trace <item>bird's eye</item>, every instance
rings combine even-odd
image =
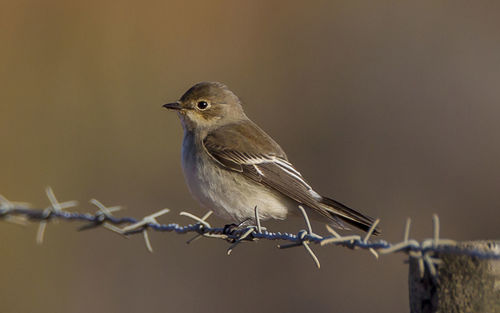
[[[198,102],[197,103],[197,108],[200,110],[204,110],[208,108],[209,106],[209,104],[205,101],[200,101]]]

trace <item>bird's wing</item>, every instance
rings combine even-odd
[[[249,178],[317,211],[322,215],[331,219],[332,215],[323,208],[320,202],[322,198],[319,194],[315,193],[302,176],[287,159],[286,155],[278,144],[256,125],[251,120],[223,126],[209,133],[203,140],[203,145],[210,156],[226,169],[239,172]]]
[[[329,220],[338,227],[348,229],[343,222],[350,224],[365,231],[369,230],[373,222],[372,218],[348,207],[341,203],[329,198],[323,197],[314,191],[289,161],[280,146],[267,134],[251,121],[247,120],[242,122],[223,126],[207,134],[203,141],[203,145],[209,155],[225,169],[239,172],[247,177],[272,189],[312,209]],[[375,228],[374,234],[378,234],[379,230]]]

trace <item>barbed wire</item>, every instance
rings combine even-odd
[[[330,245],[342,246],[352,249],[369,250],[377,259],[381,254],[400,253],[405,253],[411,258],[417,259],[422,278],[426,268],[433,277],[437,275],[437,266],[441,261],[435,257],[436,253],[460,254],[483,259],[495,259],[500,260],[500,248],[490,251],[483,251],[458,247],[458,243],[453,240],[440,238],[440,227],[438,215],[433,215],[433,237],[422,241],[410,239],[410,233],[411,219],[408,218],[404,230],[403,241],[396,243],[390,243],[381,239],[375,241],[369,240],[380,220],[376,220],[365,236],[353,235],[342,236],[326,224],[329,236],[321,236],[314,233],[304,208],[299,206],[307,228],[295,234],[284,232],[271,232],[261,226],[258,207],[254,208],[256,225],[242,228],[236,226],[214,227],[206,220],[212,215],[211,210],[201,218],[188,212],[180,212],[180,215],[193,219],[196,224],[180,225],[176,223],[164,224],[158,222],[157,218],[169,212],[169,209],[163,209],[139,219],[128,217],[117,217],[112,214],[122,208],[118,206],[108,207],[95,199],[91,199],[90,203],[98,209],[94,214],[67,211],[67,209],[74,208],[78,205],[78,201],[71,201],[59,202],[52,189],[48,187],[45,191],[51,205],[43,209],[31,208],[28,203],[11,201],[0,195],[0,219],[15,224],[25,225],[30,221],[39,223],[36,240],[39,245],[43,242],[48,223],[53,220],[79,221],[86,223],[77,229],[81,231],[101,227],[125,237],[136,234],[143,234],[147,250],[154,252],[148,234],[149,230],[161,232],[174,232],[179,234],[194,233],[197,234],[186,242],[189,243],[202,237],[222,239],[230,243],[227,252],[228,256],[241,242],[263,239],[285,241],[277,248],[284,249],[303,246],[319,269],[321,263],[311,248],[311,244],[316,244],[321,246]]]

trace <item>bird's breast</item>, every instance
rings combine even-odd
[[[182,147],[181,157],[184,176],[189,189],[191,193],[199,202],[203,203],[202,199],[203,194],[202,183],[200,180],[202,175],[201,170],[203,167],[201,162],[204,162],[200,157],[197,145],[194,139],[194,134],[186,133],[183,140]]]
[[[221,199],[223,196],[223,185],[228,183],[223,176],[220,168],[212,161],[202,145],[202,141],[197,139],[195,135],[189,133],[184,136],[182,148],[182,166],[186,182],[191,193],[196,200],[204,207],[209,210],[213,210],[221,216]]]

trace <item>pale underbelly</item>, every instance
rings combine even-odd
[[[195,198],[205,209],[214,211],[215,214],[222,218],[234,223],[238,223],[249,220],[254,222],[255,206],[259,208],[259,217],[264,220],[272,218],[275,219],[284,219],[287,215],[288,211],[295,206],[293,201],[280,195],[253,181],[243,176],[243,174],[224,169],[220,167],[210,159],[208,155],[198,154],[193,154],[185,155],[183,152],[183,168],[186,181],[190,191]]]

